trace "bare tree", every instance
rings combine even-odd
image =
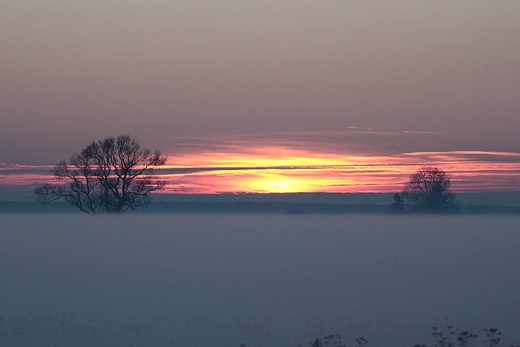
[[[412,206],[412,211],[417,212],[440,213],[449,213],[458,212],[459,208],[459,204],[455,200],[455,195],[451,190],[451,182],[450,178],[444,171],[437,168],[427,167],[422,167],[415,173],[411,175],[408,182],[403,190],[402,195]]]
[[[62,198],[82,211],[89,214],[108,213],[116,214],[146,206],[149,201],[148,194],[162,188],[166,182],[158,179],[154,174],[154,169],[165,164],[167,158],[158,151],[152,151],[146,148],[141,148],[138,142],[127,135],[121,135],[116,138],[111,137],[91,143],[79,154],[74,155],[67,161],[62,161],[57,164],[53,171],[55,177],[60,180],[69,182],[64,185],[58,186],[49,184],[45,184],[35,189],[38,200],[43,204],[47,204]]]

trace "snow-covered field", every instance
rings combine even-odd
[[[400,347],[423,343],[432,344],[431,327],[449,325],[478,332],[483,328],[498,327],[502,333],[502,347],[520,342],[520,217],[424,217],[369,215],[231,215],[208,214],[130,215],[116,217],[92,217],[80,215],[2,214],[0,218],[0,347],[47,346],[149,346],[188,347],[209,346],[238,347],[244,343],[252,347],[285,347],[308,346],[311,339],[339,333],[348,346],[355,346],[354,338],[362,336],[369,340],[369,346]]]

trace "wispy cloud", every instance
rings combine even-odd
[[[166,138],[157,141],[157,145],[174,158],[192,154],[240,152],[245,153],[273,148],[308,151],[308,153],[341,154],[372,155],[398,153],[402,151],[398,148],[404,143],[419,144],[424,142],[433,143],[437,142],[436,137],[443,134],[432,132],[409,129],[403,130],[392,130],[367,127],[350,126],[344,129],[321,131],[286,131],[245,133],[237,135],[221,134],[211,134],[207,136]]]

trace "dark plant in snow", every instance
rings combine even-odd
[[[435,347],[450,347],[454,346],[453,337],[455,333],[452,326],[448,326],[446,336],[445,336],[443,332],[436,327],[433,327],[433,332],[432,334],[436,342]]]
[[[478,335],[465,331],[460,332],[458,337],[455,339],[456,332],[454,331],[452,326],[448,326],[446,335],[440,330],[436,327],[433,327],[433,335],[436,342],[435,347],[449,347],[457,345],[461,347],[476,347]],[[500,337],[501,333],[495,328],[491,328],[489,329],[485,329],[486,337],[485,343],[487,347],[494,347],[499,345],[500,341]],[[425,347],[425,345],[420,345]]]
[[[477,341],[478,335],[468,331],[464,331],[457,333],[452,326],[447,326],[446,331],[444,331],[436,327],[432,327],[432,335],[435,341],[433,345],[421,344],[416,344],[412,347],[478,347]],[[342,342],[340,335],[336,334],[334,335],[330,335],[323,338],[323,344],[319,338],[310,343],[311,347],[346,347],[346,344]],[[480,347],[495,347],[499,345],[501,340],[501,333],[495,328],[488,329],[484,329],[486,338],[483,345]],[[355,339],[356,343],[355,347],[368,347],[368,342],[365,338],[361,337]],[[508,347],[520,347],[520,342],[519,344],[510,346]],[[302,347],[300,344],[298,347]]]
[[[500,342],[500,337],[501,333],[495,328],[491,328],[489,329],[485,329],[486,337],[486,342],[488,347],[493,347],[499,344]]]
[[[368,342],[365,338],[361,337],[359,338],[354,339],[356,340],[357,346],[355,347],[366,347],[368,344]]]
[[[464,331],[460,333],[458,338],[457,339],[459,346],[464,347],[470,347],[475,346],[478,335],[470,333],[468,331]]]
[[[323,338],[324,342],[322,343],[319,338],[317,338],[312,342],[309,344],[313,347],[346,347],[346,344],[342,342],[342,339],[340,335],[336,334],[332,335],[328,335]],[[356,347],[366,347],[368,343],[368,342],[365,338],[361,337],[355,339],[356,343]],[[297,346],[300,347],[302,346]]]
[[[324,344],[325,346],[336,347],[346,347],[346,346],[343,342],[342,344],[341,336],[337,334],[333,335],[331,335],[324,337]]]

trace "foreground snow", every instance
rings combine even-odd
[[[183,347],[212,346],[293,347],[330,334],[340,334],[350,347],[356,338],[362,336],[369,340],[369,346],[411,346],[417,343],[431,343],[431,327],[450,325],[463,329],[501,328],[504,347],[520,341],[520,266],[520,218],[494,217],[441,217],[317,215],[140,215],[95,218],[75,215],[0,215],[0,277],[0,346],[167,346]]]

